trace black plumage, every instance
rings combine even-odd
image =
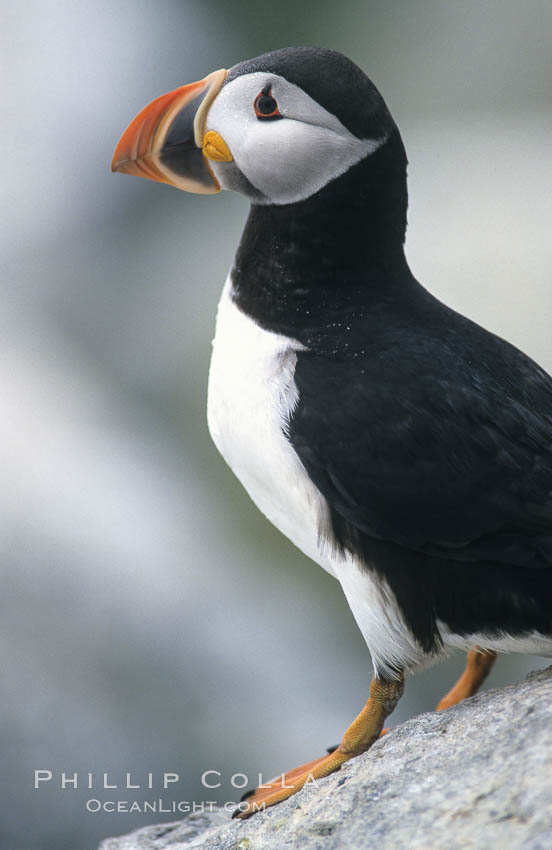
[[[289,423],[289,438],[306,470],[327,501],[331,512],[331,545],[353,551],[368,568],[384,576],[396,596],[407,623],[427,652],[440,647],[439,620],[457,634],[524,634],[535,630],[552,636],[552,380],[537,364],[510,344],[442,304],[415,280],[403,255],[407,205],[406,157],[398,130],[393,124],[389,140],[378,150],[304,202],[281,206],[252,206],[233,269],[234,299],[240,308],[267,329],[298,339],[308,349],[298,355],[295,378],[300,399]],[[392,124],[383,101],[369,113],[370,133],[386,132]],[[317,100],[325,105],[335,96],[317,79]],[[287,55],[286,77],[302,82],[302,62],[294,75]],[[335,112],[346,126],[350,116],[349,107]],[[277,60],[271,67],[283,74]]]

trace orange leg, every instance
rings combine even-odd
[[[475,647],[468,652],[466,668],[454,686],[441,700],[436,707],[436,711],[444,710],[477,693],[477,692],[492,668],[497,656],[496,652]]]
[[[372,680],[369,698],[361,712],[346,731],[339,746],[329,754],[292,770],[267,784],[259,787],[241,803],[233,817],[246,818],[257,812],[278,803],[294,794],[304,786],[328,775],[340,768],[343,763],[367,750],[380,735],[385,718],[392,712],[401,696],[404,688],[404,679],[402,675],[395,681]]]

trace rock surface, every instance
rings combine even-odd
[[[283,850],[290,847],[305,850],[423,850],[434,849],[461,850],[552,850],[552,671],[551,667],[507,688],[485,692],[444,712],[421,715],[392,730],[367,753],[345,765],[339,772],[309,787],[283,803],[244,822],[232,821],[226,812],[192,814],[180,822],[141,829],[129,835],[105,840],[98,850],[184,850],[191,847],[207,850]]]

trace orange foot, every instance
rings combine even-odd
[[[243,799],[233,816],[243,819],[287,799],[306,785],[329,775],[340,768],[345,762],[368,749],[380,735],[385,718],[391,713],[402,694],[404,683],[402,675],[398,680],[388,681],[374,679],[371,685],[369,698],[365,706],[346,732],[340,745],[328,754],[288,772],[257,789]]]
[[[261,811],[286,799],[294,794],[306,785],[326,776],[340,768],[343,763],[351,757],[343,753],[338,753],[338,747],[334,752],[300,766],[270,781],[245,795],[238,808],[233,814],[233,818],[246,818],[257,812]]]

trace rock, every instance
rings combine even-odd
[[[226,812],[192,814],[180,822],[145,828],[123,837],[106,839],[98,850],[184,850],[191,847],[207,850],[283,850],[290,847],[305,850],[424,850],[442,848],[464,850],[550,850],[552,846],[552,666],[512,686],[485,692],[444,712],[421,715],[390,731],[367,752],[344,766],[339,772],[307,788],[283,803],[245,821],[232,821]]]

